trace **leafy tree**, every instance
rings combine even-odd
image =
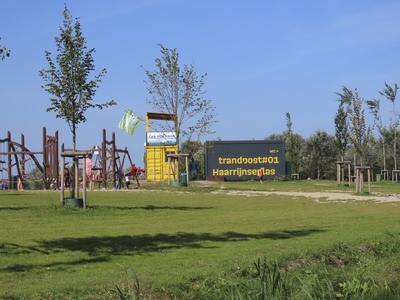
[[[367,100],[366,102],[369,108],[371,113],[373,114],[375,121],[377,125],[378,131],[382,140],[383,141],[379,144],[382,146],[383,152],[383,169],[387,171],[386,160],[386,152],[385,131],[386,131],[384,126],[383,125],[380,109],[380,100],[378,99],[374,99],[372,100]]]
[[[332,164],[336,161],[337,157],[337,151],[335,145],[335,139],[333,135],[329,135],[326,131],[318,129],[315,134],[311,136],[305,141],[305,145],[302,152],[303,161],[303,165],[305,170],[309,175],[318,179],[325,178],[329,176],[328,172],[332,169]]]
[[[277,134],[272,134],[266,137],[264,137],[264,140],[284,140],[285,142],[285,150],[286,154],[285,157],[286,161],[292,161],[292,157],[290,157],[289,152],[289,147],[292,147],[298,151],[298,165],[299,163],[298,169],[300,170],[301,161],[300,156],[301,151],[304,146],[305,140],[301,135],[297,134],[292,134],[291,137],[291,141],[289,141],[289,137],[286,130],[284,132]],[[294,167],[293,170],[295,170]]]
[[[400,147],[400,142],[398,138],[397,137],[400,133],[400,129],[393,126],[385,126],[382,130],[382,136],[381,143],[378,145],[382,147],[380,144],[384,141],[385,143],[385,148],[387,149],[386,154],[386,165],[388,170],[393,169],[395,170],[396,168],[395,164],[396,160],[395,158],[397,154],[397,149],[399,149]]]
[[[204,147],[206,146],[199,141],[194,141],[187,139],[181,143],[181,153],[188,153],[189,155],[189,159],[194,158],[198,165],[197,166],[197,179],[200,180],[205,179],[204,160]],[[181,164],[180,168],[181,172],[183,172],[185,168],[185,166]]]
[[[4,45],[3,48],[0,44],[0,57],[2,61],[6,58],[4,57],[8,57],[10,56],[10,52],[12,51],[8,50],[7,49]],[[1,41],[1,37],[0,39]]]
[[[350,135],[350,140],[353,146],[353,150],[360,158],[360,163],[363,167],[363,157],[366,150],[370,147],[373,140],[373,126],[366,126],[365,119],[365,109],[362,109],[362,106],[364,99],[359,97],[358,93],[356,89],[353,95],[352,103],[349,107],[350,124],[351,128]]]
[[[398,85],[396,84],[395,83],[393,88],[385,82],[385,89],[379,92],[382,96],[386,97],[393,105],[393,109],[392,111],[393,117],[391,118],[391,122],[390,126],[394,133],[393,149],[394,157],[394,167],[396,171],[397,169],[397,161],[396,157],[397,147],[396,148],[397,140],[397,136],[398,120],[397,118],[398,114],[396,110],[395,102],[397,94],[398,89]]]
[[[366,126],[365,119],[365,109],[362,109],[362,105],[365,99],[359,97],[358,92],[356,88],[354,93],[349,89],[345,86],[342,87],[343,93],[335,93],[340,96],[341,104],[347,104],[347,112],[349,120],[349,125],[350,129],[349,134],[349,139],[352,146],[351,149],[352,152],[360,157],[360,165],[363,166],[363,156],[366,151],[373,145],[374,138],[373,133],[373,126]]]
[[[43,186],[43,174],[37,166],[29,172],[28,177],[29,179],[25,187],[26,190],[40,190]]]
[[[300,164],[299,158],[300,156],[300,150],[297,146],[296,148],[295,138],[292,129],[292,124],[291,117],[289,112],[286,112],[286,121],[287,129],[286,133],[287,137],[286,140],[288,145],[287,146],[287,160],[291,162],[293,167],[294,173],[298,173]]]
[[[349,135],[347,123],[347,114],[343,102],[341,102],[338,109],[337,113],[334,119],[335,123],[335,144],[341,156],[341,160],[343,161],[345,152],[348,150],[348,139]]]
[[[61,118],[66,120],[72,133],[72,149],[76,150],[76,129],[78,124],[82,122],[86,122],[85,113],[87,109],[96,107],[100,109],[116,104],[113,100],[104,104],[95,104],[91,103],[102,77],[105,77],[106,69],[104,69],[93,79],[89,81],[89,75],[95,68],[93,61],[92,55],[95,51],[94,48],[87,50],[85,38],[82,35],[80,23],[77,17],[74,22],[70,12],[65,5],[63,13],[63,25],[60,29],[60,37],[55,37],[58,55],[57,53],[55,64],[51,57],[51,53],[46,51],[46,58],[49,64],[49,70],[42,69],[39,74],[47,84],[43,87],[52,97],[50,98],[51,104],[47,111],[56,111],[56,118]],[[75,188],[74,184],[77,173],[75,163],[72,170],[72,179],[71,198],[74,198]]]
[[[182,153],[186,153],[189,154],[189,159],[193,158],[196,160],[200,158],[196,155],[200,149],[204,151],[204,145],[200,142],[202,141],[193,141],[188,139],[184,141],[183,141],[180,148]]]
[[[49,82],[43,87],[51,96],[51,105],[46,111],[56,111],[56,118],[61,118],[66,120],[72,133],[73,150],[76,150],[76,129],[78,124],[82,122],[86,122],[85,113],[88,108],[97,108],[101,109],[116,104],[113,100],[104,104],[95,104],[91,103],[102,77],[105,77],[106,69],[104,69],[93,79],[89,81],[89,75],[95,68],[93,61],[92,55],[95,51],[94,48],[87,50],[85,38],[82,35],[79,18],[75,18],[75,23],[69,11],[66,6],[63,12],[63,25],[60,29],[60,36],[55,38],[58,53],[54,64],[50,52],[46,51],[46,58],[49,64],[49,70],[42,69],[39,73],[45,82]]]
[[[341,157],[341,161],[344,161],[344,157],[345,153],[348,149],[348,139],[349,135],[347,123],[347,114],[345,109],[344,108],[344,104],[345,103],[341,102],[338,109],[337,113],[334,119],[335,123],[335,144],[337,148],[339,151]],[[344,178],[344,168],[342,168],[341,177],[343,182]]]
[[[285,148],[286,148],[287,144],[286,139],[287,139],[287,135],[285,130],[284,132],[276,134],[275,133],[270,135],[266,137],[264,137],[264,140],[284,140],[285,142]],[[287,149],[284,149],[287,151],[285,152],[288,152]]]
[[[204,78],[207,74],[202,75],[200,79],[194,70],[194,62],[188,66],[184,64],[182,69],[179,66],[179,55],[176,49],[169,49],[160,44],[162,57],[155,59],[157,70],[153,71],[144,70],[149,81],[143,81],[148,85],[147,89],[152,98],[146,101],[150,104],[159,112],[177,115],[172,127],[170,122],[161,123],[159,126],[163,131],[170,131],[175,132],[179,152],[180,140],[186,137],[190,140],[193,134],[197,135],[197,139],[206,134],[215,133],[209,130],[213,124],[216,123],[214,111],[215,107],[211,104],[211,100],[206,100],[202,98],[205,93],[202,89],[204,85]]]

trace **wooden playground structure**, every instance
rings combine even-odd
[[[59,160],[58,143],[59,139],[57,130],[54,136],[46,135],[46,128],[43,126],[43,147],[42,151],[30,151],[25,144],[25,136],[21,133],[21,143],[12,140],[10,131],[7,132],[7,138],[0,140],[0,181],[6,182],[9,189],[13,189],[13,183],[17,181],[17,176],[21,178],[24,185],[31,180],[31,172],[37,168],[42,175],[40,179],[44,190],[52,182],[57,188],[65,185],[65,178],[61,179],[65,175],[60,173],[60,169],[65,167],[66,163],[60,167]],[[99,188],[108,188],[108,183],[112,181],[112,186],[116,186],[116,175],[117,171],[123,172],[123,167],[126,159],[129,160],[130,166],[132,166],[132,162],[126,146],[125,149],[117,149],[115,141],[115,132],[112,133],[112,137],[109,142],[106,138],[106,130],[103,128],[103,137],[101,147],[97,146],[90,149],[75,151],[80,152],[96,154],[96,161],[93,161],[93,170],[95,174],[94,182],[99,184]],[[61,152],[65,153],[72,152],[72,149],[66,149],[62,143],[61,148]],[[137,175],[133,174],[138,186],[140,186]],[[37,157],[42,155],[42,164]],[[11,173],[16,169],[16,177]],[[68,154],[64,158],[72,158]],[[81,173],[84,171],[80,166]]]
[[[19,143],[12,140],[10,131],[7,132],[7,138],[3,139],[0,139],[0,167],[1,179],[7,183],[9,188],[12,188],[11,184],[13,182],[12,168],[16,166],[17,174],[24,183],[30,179],[30,174],[36,167],[42,174],[43,187],[45,188],[48,182],[54,182],[58,184],[58,131],[56,131],[54,136],[46,135],[46,128],[43,126],[43,147],[42,151],[32,152],[25,145],[25,138],[23,134],[21,134],[21,142]],[[41,165],[35,155],[43,155],[42,163]]]
[[[106,130],[103,128],[101,147],[97,146],[93,146],[91,149],[81,150],[76,150],[73,152],[84,153],[90,153],[94,156],[93,167],[92,169],[95,173],[94,183],[98,183],[98,187],[104,189],[108,189],[108,183],[112,181],[112,186],[116,187],[116,175],[119,170],[123,173],[123,167],[126,159],[128,159],[131,167],[133,164],[126,146],[125,149],[117,149],[115,141],[115,132],[112,132],[112,137],[109,142],[106,138]],[[73,157],[73,155],[68,155],[68,153],[72,153],[73,149],[66,149],[62,143],[61,148],[61,153],[63,153],[63,157]],[[138,178],[135,173],[134,176],[139,188],[140,186]],[[82,174],[85,168],[78,167],[82,170]]]

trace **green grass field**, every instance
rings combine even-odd
[[[301,196],[273,195],[262,195],[263,191],[328,192],[354,192],[356,187],[339,188],[334,181],[275,181],[260,183],[256,181],[230,183],[226,182],[206,185],[195,182],[188,188],[172,188],[163,183],[144,183],[140,190],[128,191],[102,191],[88,192],[88,210],[59,206],[59,191],[0,191],[0,295],[5,299],[16,299],[33,296],[46,299],[57,296],[61,299],[93,299],[106,298],[110,288],[108,281],[122,282],[124,274],[118,264],[134,269],[142,283],[150,284],[152,289],[184,299],[202,298],[201,293],[212,286],[206,283],[217,282],[247,268],[260,257],[265,257],[271,261],[303,258],[310,252],[328,248],[338,244],[360,244],[383,237],[386,231],[400,233],[400,202],[378,203],[371,201],[369,195],[364,196],[365,200],[357,201],[346,199],[342,201],[319,201]],[[396,194],[400,186],[389,182],[373,182],[373,192],[380,192],[382,196]],[[245,191],[260,192],[248,196]]]

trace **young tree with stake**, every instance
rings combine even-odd
[[[56,112],[56,118],[66,119],[72,133],[72,147],[74,152],[76,148],[76,129],[78,124],[86,122],[85,113],[88,108],[101,108],[117,104],[113,100],[103,104],[93,104],[92,101],[101,78],[105,76],[106,69],[102,70],[99,75],[90,80],[89,77],[90,73],[95,70],[92,55],[95,51],[94,48],[87,50],[85,38],[82,35],[80,23],[77,17],[74,22],[70,12],[65,5],[63,13],[64,18],[62,27],[60,27],[60,36],[55,38],[58,53],[54,63],[50,52],[46,51],[46,58],[49,64],[49,70],[42,69],[39,74],[46,83],[43,87],[51,96],[51,106],[47,108],[47,112],[52,111]]]
[[[214,111],[215,109],[210,100],[203,99],[203,96],[206,92],[202,90],[204,85],[204,78],[207,74],[203,75],[199,78],[194,69],[194,63],[188,65],[184,64],[182,68],[179,65],[179,54],[176,49],[169,49],[160,44],[162,57],[155,59],[157,69],[154,71],[145,70],[146,75],[148,80],[143,81],[148,85],[147,89],[152,98],[146,100],[158,112],[172,114],[178,117],[174,119],[172,127],[170,122],[158,124],[159,128],[164,131],[170,131],[175,132],[178,150],[179,151],[180,141],[186,138],[190,140],[193,135],[197,135],[197,140],[202,136],[207,134],[214,133],[210,129],[213,124],[216,123]]]

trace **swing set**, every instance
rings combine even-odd
[[[108,183],[112,181],[112,186],[115,187],[117,180],[117,175],[118,171],[123,173],[123,167],[126,159],[129,160],[130,165],[132,166],[132,161],[126,146],[125,149],[118,149],[115,140],[115,132],[112,132],[112,136],[110,142],[106,138],[106,131],[104,128],[101,146],[94,146],[90,149],[80,150],[75,150],[75,152],[86,153],[92,153],[94,161],[93,162],[94,180],[94,184],[98,183],[98,188],[104,189],[108,188]],[[66,149],[62,143],[61,147],[61,151],[67,159],[69,157],[66,153],[73,153],[72,149]],[[141,187],[136,173],[131,175],[136,179],[138,187]],[[81,164],[79,168],[81,171],[78,173],[83,174],[83,165]],[[121,182],[125,185],[124,181]]]

